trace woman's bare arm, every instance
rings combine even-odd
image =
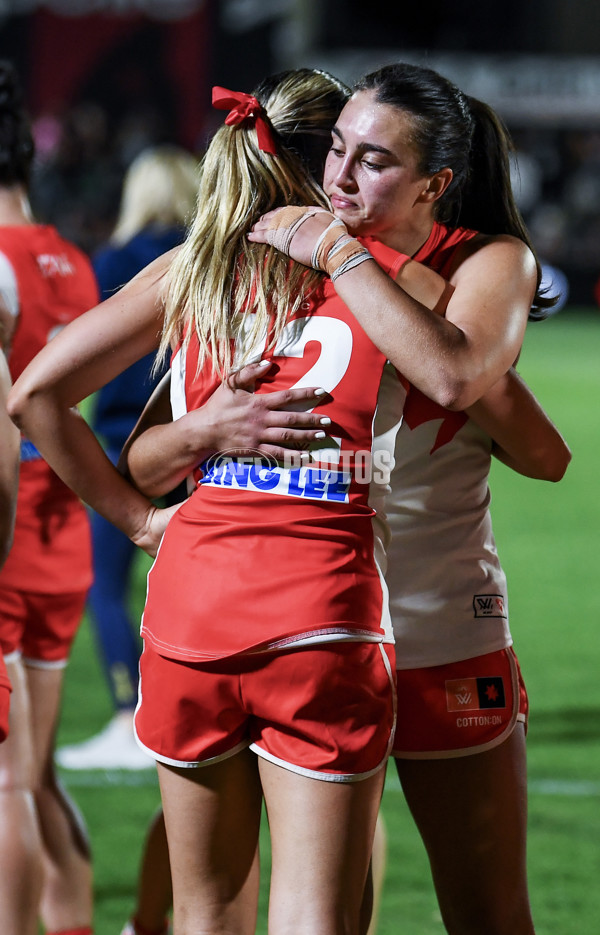
[[[448,303],[445,316],[440,317],[393,282],[373,260],[363,262],[338,277],[334,284],[338,293],[374,342],[411,383],[444,407],[461,410],[475,401],[507,371],[518,355],[535,290],[537,273],[534,257],[524,242],[509,236],[484,237],[479,234],[464,249],[462,261],[450,278],[454,291]],[[292,237],[288,252],[298,261],[310,266],[315,244],[332,218],[328,212],[319,211],[308,218]],[[275,212],[270,212],[256,224],[248,238],[254,241],[272,243]],[[279,229],[277,242],[282,242]]]
[[[170,261],[167,255],[153,263],[116,294],[69,324],[34,358],[15,383],[8,400],[9,413],[25,435],[31,439],[54,470],[83,500],[116,525],[135,542],[153,554],[172,511],[159,511],[114,468],[91,430],[76,408],[77,404],[143,356],[158,347],[163,314],[160,290],[163,275]]]
[[[169,374],[159,384],[125,445],[118,466],[142,492],[153,498],[163,495],[173,489],[191,473],[204,458],[217,451],[266,456],[280,460],[325,434],[322,427],[331,421],[321,414],[294,410],[293,405],[316,406],[325,392],[318,388],[301,388],[258,394],[253,393],[256,381],[267,373],[271,365],[270,361],[260,361],[232,374],[215,392],[205,405],[172,421],[169,400]]]
[[[173,488],[190,473],[202,457],[215,450],[215,446],[259,449],[281,459],[285,455],[284,443],[298,443],[298,430],[290,429],[289,417],[295,418],[298,413],[287,413],[280,407],[291,402],[281,393],[252,395],[253,383],[262,368],[258,365],[251,365],[235,376],[235,386],[226,385],[215,394],[205,409],[189,413],[172,424],[168,397],[168,376],[143,415],[127,443],[121,462],[141,490],[149,496],[158,496]],[[571,457],[568,446],[522,379],[511,370],[469,412],[470,417],[494,438],[494,454],[518,472],[543,479],[558,480],[564,473]],[[413,298],[442,315],[454,291],[454,286],[428,267],[409,259],[397,275],[396,281]],[[277,441],[277,446],[263,443],[266,436]]]
[[[253,393],[257,379],[269,371],[265,361],[247,366],[231,376],[200,409],[189,412],[173,422],[169,398],[170,375],[166,375],[154,392],[124,447],[118,467],[147,497],[156,498],[172,490],[190,474],[203,458],[218,450],[257,452],[279,460],[290,457],[291,453],[315,440],[326,423],[321,415],[285,409],[303,402],[307,405],[317,403],[319,390],[300,389],[258,394]],[[409,260],[401,269],[397,280],[416,298],[441,314],[454,288],[440,276],[421,264]]]
[[[517,472],[532,478],[556,482],[562,479],[571,459],[571,452],[565,440],[524,381],[512,368],[476,403],[466,412],[493,440],[493,455]]]
[[[571,458],[571,452],[563,437],[524,381],[512,367],[475,404],[466,410],[468,416],[493,439],[493,455],[515,471],[529,477],[557,482],[563,477]],[[409,260],[401,269],[396,281],[415,299],[442,314],[454,292],[454,287],[435,272],[419,263]]]

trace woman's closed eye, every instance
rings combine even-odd
[[[367,169],[375,171],[380,171],[384,169],[385,165],[381,163],[375,162],[367,158],[363,158],[362,163]]]

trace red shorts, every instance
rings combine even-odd
[[[286,650],[233,657],[209,663],[190,663],[162,657],[147,642],[140,661],[140,699],[135,717],[135,729],[140,744],[159,761],[184,768],[221,761],[249,745],[258,754],[279,765],[314,778],[338,781],[351,781],[366,778],[383,765],[390,751],[395,721],[394,652],[392,645],[363,642],[332,642]]]
[[[9,708],[11,688],[11,684],[6,670],[6,666],[2,655],[0,652],[0,742],[6,739],[9,727]]]
[[[397,671],[398,719],[392,756],[408,759],[430,759],[463,756],[478,753],[498,745],[512,732],[518,720],[527,723],[528,699],[516,656],[510,648],[466,660],[434,667]]]
[[[0,648],[5,656],[19,651],[27,663],[44,667],[62,666],[66,664],[72,643],[82,618],[88,591],[80,591],[64,594],[42,594],[0,587]]]

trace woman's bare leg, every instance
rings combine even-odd
[[[32,730],[35,753],[35,798],[43,843],[44,875],[40,915],[48,932],[90,926],[92,921],[92,873],[89,846],[83,821],[77,809],[59,782],[54,765],[55,736],[59,713],[64,669],[40,668],[26,665],[29,695],[31,702]]]
[[[331,782],[305,777],[260,758],[260,771],[270,828],[272,852],[272,871],[269,912],[269,932],[278,935],[358,935],[360,911],[385,773],[383,768],[370,778],[352,783]]]
[[[152,819],[146,835],[140,868],[135,915],[136,921],[147,931],[159,931],[172,906],[172,890],[168,846],[163,812],[160,808]]]
[[[7,662],[7,668],[13,688],[10,705],[9,736],[0,746],[0,867],[0,916],[3,935],[32,935],[36,933],[42,885],[42,846],[33,792],[33,750],[29,702],[25,672],[21,661]]]
[[[255,754],[247,749],[219,763],[192,769],[181,769],[158,764],[158,770],[169,849],[174,903],[174,935],[255,935],[258,898],[258,864],[256,859],[262,802],[262,794]]]
[[[380,810],[378,816],[375,831],[372,854],[361,910],[360,935],[376,935],[379,911],[387,861],[387,835],[384,821]]]
[[[529,902],[526,867],[526,840],[527,806],[525,741],[523,725],[519,723],[510,737],[498,746],[486,752],[458,758],[430,760],[396,760],[397,769],[406,798],[429,855],[433,878],[444,923],[450,935],[530,935],[534,932]]]

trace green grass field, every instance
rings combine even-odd
[[[509,580],[511,626],[530,695],[529,767],[530,807],[529,865],[532,902],[538,935],[580,935],[597,931],[600,908],[600,639],[600,499],[598,495],[598,463],[600,459],[600,315],[567,309],[554,319],[529,326],[519,368],[563,433],[573,450],[573,460],[564,480],[556,486],[513,475],[504,465],[495,465],[492,477],[493,511],[497,542]],[[159,802],[159,791],[152,771],[137,773],[63,773],[63,778],[87,820],[95,856],[96,935],[117,935],[132,906],[138,860],[146,824]],[[443,932],[423,850],[394,775],[390,770],[383,806],[389,837],[389,861],[379,920],[378,935],[435,935]],[[59,742],[77,742],[99,729],[112,713],[94,652],[93,638],[86,620],[81,629],[67,673]],[[138,613],[142,605],[146,559],[141,555],[133,603]],[[263,844],[264,878],[268,876],[268,841],[265,833]],[[265,896],[263,892],[259,933],[265,933]]]

